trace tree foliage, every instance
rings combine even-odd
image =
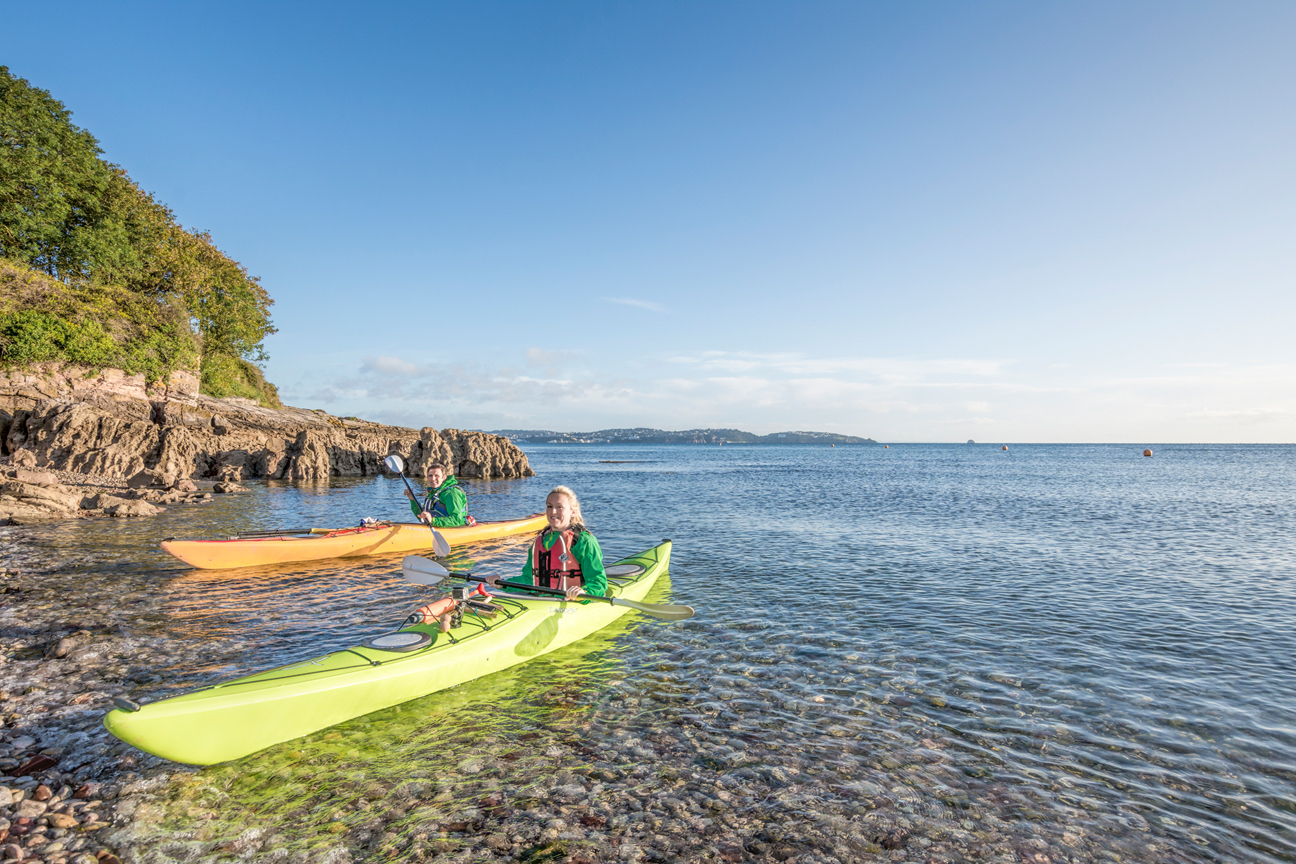
[[[2,323],[0,359],[7,364],[29,363],[36,356],[70,360],[77,356],[106,357],[103,341],[94,342],[91,322],[98,322],[101,331],[149,374],[163,375],[196,357],[180,330],[196,330],[203,390],[214,395],[248,395],[248,388],[263,387],[255,396],[277,404],[274,389],[245,366],[265,361],[264,338],[275,332],[269,313],[273,302],[257,278],[218,249],[207,232],[185,230],[176,220],[173,212],[136,185],[122,168],[104,161],[96,138],[71,123],[71,113],[56,99],[0,66],[0,256],[55,277],[75,290],[63,300],[76,299],[61,312],[44,308],[35,316],[13,317],[24,310],[11,309]],[[109,335],[107,311],[132,324],[135,333]],[[71,337],[75,331],[100,346],[96,354]],[[51,324],[51,314],[66,326]]]

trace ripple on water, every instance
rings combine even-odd
[[[851,861],[873,855],[955,861],[991,857],[1037,862],[1077,859],[1272,861],[1296,859],[1296,703],[1292,448],[1157,448],[1158,460],[1139,459],[1118,447],[910,447],[874,448],[533,448],[534,480],[468,485],[479,519],[530,513],[558,481],[575,487],[610,559],[673,536],[671,600],[697,606],[699,617],[669,626],[644,618],[510,671],[294,741],[233,765],[175,774],[152,798],[159,820],[132,825],[140,850],[175,843],[173,857],[291,851],[315,859],[515,854],[554,847],[595,860],[704,857]],[[216,536],[257,527],[352,524],[361,516],[403,516],[399,484],[379,479],[336,483],[331,489],[267,486],[146,521],[79,523],[34,531],[52,592],[50,618],[77,608],[135,633],[139,652],[121,665],[122,681],[138,699],[319,653],[394,624],[426,595],[397,577],[398,559],[323,563],[223,574],[178,570],[154,545],[164,535]],[[484,572],[516,572],[526,540],[477,547],[455,558]],[[66,721],[112,754],[103,733]],[[634,466],[601,464],[599,459],[648,459]]]

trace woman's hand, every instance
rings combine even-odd
[[[571,586],[566,589],[566,599],[570,601],[578,599],[583,592],[581,586]]]

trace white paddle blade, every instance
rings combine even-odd
[[[402,575],[410,582],[423,585],[436,585],[450,575],[448,570],[437,563],[424,557],[411,555],[404,558],[402,562]]]
[[[433,550],[437,558],[449,556],[451,549],[450,545],[443,535],[433,527],[429,526],[433,536]]]
[[[398,455],[393,454],[384,458],[383,463],[389,471],[400,474],[404,472],[405,464],[403,459]]]

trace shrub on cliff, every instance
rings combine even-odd
[[[187,311],[168,301],[161,302],[122,287],[85,283],[69,285],[27,267],[0,259],[0,366],[22,366],[51,361],[73,362],[94,368],[115,367],[132,374],[143,373],[149,382],[164,380],[176,369],[193,369],[199,365],[200,355],[197,338],[189,325]]]
[[[277,394],[261,375],[244,367],[265,360],[263,339],[274,332],[269,313],[272,300],[256,278],[217,248],[208,233],[183,229],[171,211],[137,186],[120,167],[103,161],[97,139],[71,123],[69,111],[56,99],[0,66],[0,257],[57,279],[69,290],[29,292],[0,310],[0,363],[25,365],[37,357],[99,365],[119,365],[158,381],[174,369],[199,367],[204,391],[214,395],[247,395],[278,406]]]

